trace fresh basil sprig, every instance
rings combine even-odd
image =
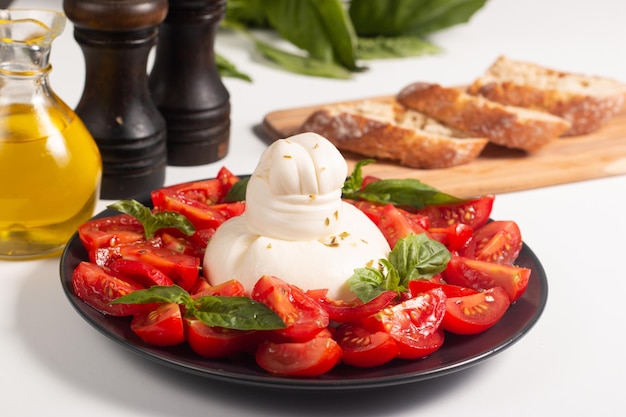
[[[150,239],[154,236],[156,231],[163,228],[176,228],[188,236],[195,234],[195,228],[191,222],[183,215],[177,212],[169,211],[154,213],[147,207],[141,203],[133,199],[134,200],[122,200],[107,206],[107,208],[115,210],[134,216],[143,226],[146,239]]]
[[[441,49],[424,39],[430,33],[466,22],[485,4],[485,0],[299,0],[229,0],[225,17],[220,24],[222,28],[235,29],[242,33],[250,34],[252,29],[272,30],[281,38],[297,48],[283,48],[273,47],[264,42],[255,41],[256,49],[284,70],[315,76],[341,78],[349,77],[355,72],[366,70],[360,62],[367,59],[395,58],[437,53]]]
[[[355,200],[363,200],[383,204],[392,204],[399,207],[409,207],[415,209],[421,209],[428,205],[459,202],[464,200],[442,192],[416,179],[383,179],[369,183],[363,187],[362,167],[374,161],[372,160],[364,160],[357,163],[351,175],[346,179],[342,192],[344,198]]]
[[[270,330],[286,328],[285,324],[275,312],[263,304],[244,296],[205,296],[194,300],[186,290],[176,285],[166,286],[154,286],[147,289],[135,291],[114,300],[111,304],[141,304],[164,303],[176,303],[183,306],[187,317],[195,317],[208,326],[240,330]]]
[[[409,280],[430,279],[445,269],[451,257],[450,253],[444,245],[439,242],[429,238],[424,233],[420,234],[411,234],[404,238],[399,240],[389,255],[389,259],[379,259],[378,268],[373,267],[357,268],[348,280],[350,290],[363,302],[371,301],[383,292],[390,290],[399,292],[407,292]]]

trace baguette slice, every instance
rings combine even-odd
[[[408,107],[424,113],[431,117],[465,132],[469,134],[488,138],[492,143],[511,148],[520,149],[531,152],[540,148],[561,135],[570,128],[570,123],[563,119],[545,112],[536,111],[518,107],[503,105],[480,96],[474,96],[466,93],[460,89],[427,83],[414,83],[405,87],[397,96],[399,102]]]
[[[558,71],[530,63],[512,60],[502,55],[492,65],[483,76],[476,79],[468,89],[469,94],[481,95],[491,100],[510,105],[545,111],[563,118],[571,122],[571,128],[563,135],[570,136],[588,134],[598,129],[622,109],[626,96],[626,85],[610,79]]]
[[[475,159],[489,141],[485,138],[471,137],[455,129],[443,125],[435,120],[415,111],[402,107],[394,98],[387,100],[365,100],[342,104],[327,105],[312,113],[295,133],[311,131],[326,137],[340,150],[352,152],[368,157],[389,160],[408,167],[425,169],[446,168],[467,163]]]

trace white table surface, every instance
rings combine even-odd
[[[0,416],[194,416],[303,416],[330,415],[371,416],[483,416],[616,415],[623,407],[623,388],[626,384],[626,358],[623,345],[625,276],[623,264],[626,230],[623,201],[626,188],[626,177],[622,176],[499,195],[496,199],[493,218],[517,220],[525,240],[542,261],[549,280],[549,299],[543,316],[527,335],[511,347],[484,362],[465,371],[432,380],[368,392],[277,392],[238,386],[194,376],[153,363],[106,338],[80,318],[64,296],[58,275],[59,258],[17,262],[0,261]],[[446,50],[438,56],[370,63],[371,69],[347,82],[293,75],[263,66],[244,39],[219,34],[216,49],[254,77],[254,83],[225,79],[232,103],[231,149],[225,160],[198,167],[167,168],[167,184],[213,176],[223,164],[237,174],[251,173],[266,144],[251,131],[267,112],[285,108],[394,93],[410,82],[422,80],[454,85],[470,81],[501,54],[563,69],[626,80],[626,3],[612,0],[576,1],[550,0],[492,0],[469,23],[439,33],[431,39]],[[84,76],[83,57],[69,26],[53,46],[51,85],[71,107],[79,101]],[[62,0],[17,0],[13,7],[42,7],[62,9]]]

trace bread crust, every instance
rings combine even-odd
[[[310,130],[327,138],[340,150],[352,152],[369,157],[393,161],[412,168],[429,169],[446,168],[468,163],[476,158],[489,141],[484,137],[469,137],[461,132],[442,125],[436,121],[424,115],[405,108],[394,99],[383,102],[377,102],[365,100],[350,103],[325,106],[313,112],[294,134]]]
[[[504,56],[500,56],[483,75],[474,80],[467,90],[469,94],[480,95],[490,100],[509,105],[544,111],[563,118],[570,122],[571,126],[563,136],[583,135],[596,131],[621,110],[626,99],[626,85],[610,79],[583,75],[560,71],[525,62],[512,60]]]
[[[471,95],[460,89],[449,87],[444,87],[438,84],[417,82],[406,86],[397,96],[398,101],[408,107],[424,113],[446,124],[457,128],[470,134],[488,138],[492,143],[511,148],[524,150],[530,152],[536,151],[561,135],[570,128],[570,123],[562,118],[546,113],[513,106],[504,105],[480,96]]]

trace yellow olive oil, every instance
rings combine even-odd
[[[29,104],[12,104],[7,106],[0,106],[0,258],[8,259],[23,258],[54,254],[60,252],[79,225],[92,216],[98,199],[102,170],[102,162],[96,143],[80,119],[66,105],[47,107]]]

